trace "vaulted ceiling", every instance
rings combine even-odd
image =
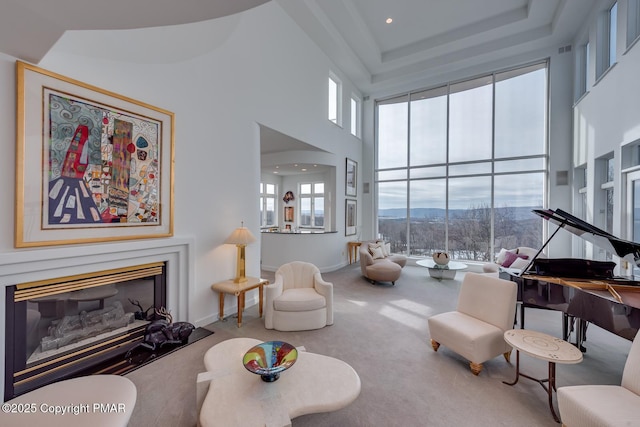
[[[430,80],[447,81],[450,74],[485,63],[499,62],[503,58],[570,44],[594,5],[594,0],[323,0],[277,0],[286,11],[365,94],[403,87],[418,87]]]
[[[190,23],[212,19],[237,13],[267,2],[267,0],[96,0],[0,0],[0,51],[29,62],[38,63],[66,30],[133,29]]]
[[[278,3],[319,46],[336,65],[365,94],[409,86],[418,87],[430,79],[447,80],[449,75],[484,64],[498,62],[503,58],[569,44],[596,0],[271,0]],[[55,0],[1,0],[0,29],[0,51],[27,61],[38,63],[66,30],[115,29],[128,29],[191,23],[233,14],[263,4],[268,0]]]

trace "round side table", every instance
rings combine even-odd
[[[549,406],[553,417],[556,422],[560,422],[553,405],[553,392],[556,391],[556,382],[555,367],[556,363],[567,364],[575,364],[581,362],[583,358],[582,353],[579,349],[566,341],[537,331],[522,329],[513,329],[504,332],[504,340],[516,350],[516,376],[513,382],[502,381],[508,385],[515,385],[521,376],[530,379],[539,383],[548,392]],[[548,361],[548,378],[544,379],[538,379],[524,374],[520,372],[519,363],[520,352],[539,359]]]

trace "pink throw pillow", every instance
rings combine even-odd
[[[509,252],[505,253],[505,258],[502,264],[503,267],[508,268],[509,268],[514,261],[519,258],[526,259],[530,258],[526,255],[522,254],[516,254]]]

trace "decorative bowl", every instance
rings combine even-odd
[[[445,252],[435,252],[432,257],[435,264],[439,266],[444,266],[448,264],[449,262],[449,255]]]
[[[263,381],[268,382],[276,381],[279,377],[280,373],[292,366],[296,361],[298,356],[298,352],[296,348],[290,344],[282,341],[269,341],[257,345],[248,350],[243,357],[243,364],[246,369],[251,372],[260,375]]]

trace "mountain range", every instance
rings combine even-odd
[[[446,209],[436,208],[413,208],[409,210],[411,218],[416,219],[445,220]],[[541,209],[541,207],[507,207],[505,208],[495,208],[496,214],[499,215],[500,211],[509,210],[512,212],[516,221],[524,220],[528,220],[536,218],[532,211],[534,209]],[[403,219],[407,217],[407,210],[400,208],[392,208],[388,209],[380,209],[377,216],[381,219]],[[468,209],[449,209],[449,216],[457,216],[464,213]]]

